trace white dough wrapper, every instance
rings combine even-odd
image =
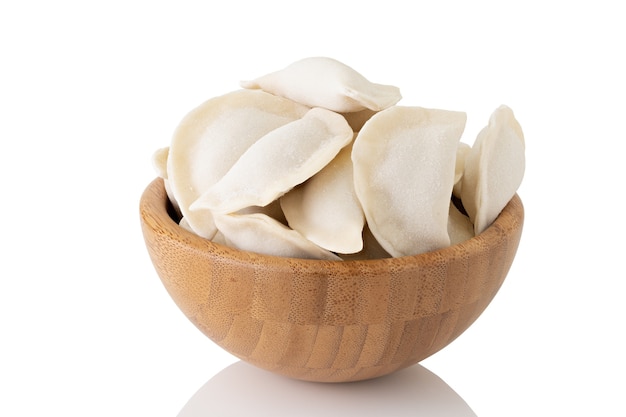
[[[521,127],[510,108],[503,105],[496,109],[491,115],[487,126],[480,131],[472,147],[465,160],[465,167],[461,192],[461,199],[464,207],[473,223],[476,235],[480,234],[491,224],[514,195],[521,184],[525,169],[525,141]]]
[[[319,171],[335,157],[341,149],[353,140],[353,132],[346,120],[340,114],[321,108],[313,108],[302,118],[273,130],[254,143],[236,162],[227,173],[192,204],[191,210],[206,209],[220,213],[233,213],[249,206],[265,206],[283,195],[297,185],[305,181]]]
[[[308,112],[309,108],[284,98],[260,91],[246,90],[241,89],[209,100],[190,112],[181,122],[175,132],[171,144],[167,161],[167,169],[168,181],[182,213],[191,229],[200,236],[211,239],[216,231],[212,215],[209,210],[189,210],[190,205],[219,180],[251,145],[269,132],[302,117]]]
[[[241,82],[241,87],[253,89],[261,89],[270,93],[288,98],[311,107],[321,107],[338,112],[354,112],[366,109],[377,111],[387,108],[397,103],[402,98],[399,90],[396,86],[384,85],[370,82],[362,75],[350,67],[336,60],[325,57],[313,57],[300,60],[293,63],[281,70],[264,75],[254,80]]]
[[[363,208],[370,229],[383,248],[394,257],[413,255],[438,249],[449,245],[450,241],[447,230],[450,200],[454,183],[457,146],[466,124],[466,114],[461,112],[415,107],[394,106],[376,114],[364,125],[354,142],[352,156],[354,167],[355,190]]]
[[[266,215],[261,213],[239,215],[235,214],[216,214],[214,218],[221,235],[220,239],[229,246],[240,250],[275,256],[310,259],[341,260],[338,256],[316,245],[295,231]]]
[[[317,245],[331,251],[343,254],[355,253],[363,250],[363,243],[362,234],[365,221],[364,214],[354,190],[353,171],[351,156],[351,146],[345,146],[333,160],[320,171],[308,180],[280,198],[280,203],[289,226]]]

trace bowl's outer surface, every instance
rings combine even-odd
[[[260,368],[298,379],[325,382],[342,382],[374,378],[417,363],[448,345],[474,322],[492,300],[507,274],[514,258],[522,232],[524,212],[521,201],[516,194],[491,227],[480,235],[460,244],[429,253],[402,258],[360,261],[323,261],[274,257],[240,251],[210,242],[178,226],[168,213],[168,202],[162,179],[156,178],[145,190],[140,203],[141,222],[147,248],[156,270],[169,294],[187,317],[208,337],[230,353]]]

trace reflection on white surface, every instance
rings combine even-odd
[[[313,383],[290,379],[261,370],[243,362],[236,362],[216,375],[197,391],[179,413],[178,417],[223,416],[344,416],[357,415],[362,417],[373,416],[437,416],[476,417],[476,415],[457,393],[452,390],[445,382],[421,365],[416,365],[387,376],[367,381],[337,384]]]

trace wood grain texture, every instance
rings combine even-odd
[[[283,258],[240,251],[210,242],[178,226],[168,212],[168,203],[162,179],[155,179],[146,189],[140,200],[141,224],[147,248],[155,268],[165,288],[182,311],[197,328],[226,351],[258,367],[297,379],[325,382],[355,381],[381,376],[417,363],[448,345],[472,324],[492,300],[509,271],[521,237],[524,212],[519,196],[514,197],[491,227],[479,236],[457,245],[430,253],[400,258],[359,261],[330,261]]]

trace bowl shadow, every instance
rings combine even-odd
[[[476,415],[462,398],[439,377],[421,365],[417,364],[386,376],[364,381],[331,384],[301,381],[278,375],[243,362],[238,361],[218,373],[202,386],[189,400],[177,417],[222,416],[317,416],[337,416],[356,415],[363,417],[387,415],[399,417],[421,415],[435,417],[439,416],[476,417]]]

